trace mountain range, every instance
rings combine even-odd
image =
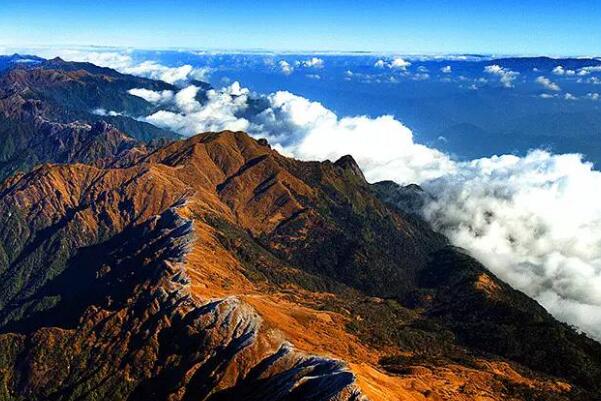
[[[454,247],[416,214],[423,192],[417,185],[402,187],[392,182],[368,183],[352,156],[324,162],[299,161],[279,154],[266,140],[253,138],[243,132],[208,132],[185,138],[132,117],[150,114],[156,106],[128,92],[132,89],[174,90],[172,84],[130,76],[89,64],[25,57],[36,62],[6,63],[0,75],[0,354],[0,400],[492,400],[601,400],[601,344],[554,318],[535,301],[503,282],[464,250]],[[97,110],[121,110],[119,115],[108,115]]]

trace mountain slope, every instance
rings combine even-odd
[[[289,398],[356,399],[358,395],[352,376],[339,362],[310,356],[296,351],[275,334],[262,329],[260,316],[234,298],[200,302],[190,291],[190,280],[184,267],[184,260],[193,240],[192,222],[184,217],[186,190],[178,181],[165,178],[165,168],[158,166],[135,167],[124,171],[103,170],[83,165],[41,167],[3,188],[3,210],[9,211],[2,232],[2,276],[6,279],[2,293],[2,370],[2,399],[150,399],[223,399],[230,392],[243,393],[249,386],[258,400],[262,391],[276,400],[279,392]],[[11,237],[17,232],[24,241]]]
[[[177,135],[131,117],[141,115],[154,109],[154,105],[139,97],[129,94],[128,89],[141,88],[156,90],[175,90],[173,86],[166,83],[124,75],[110,69],[98,67],[88,63],[73,63],[55,59],[47,61],[38,60],[34,63],[18,63],[0,74],[0,179],[18,171],[26,171],[38,164],[45,162],[89,162],[119,156],[122,152],[136,147],[155,146],[178,138]]]
[[[11,55],[0,55],[0,71],[1,71],[18,66],[22,64],[29,64],[34,65],[45,61],[44,59],[33,55],[21,55],[16,53]]]
[[[0,188],[0,295],[0,343],[5,351],[0,361],[0,398],[11,400],[136,399],[190,400],[195,399],[357,399],[366,396],[374,400],[570,399],[592,400],[600,393],[601,345],[556,321],[535,302],[501,282],[471,257],[452,247],[421,220],[391,205],[380,187],[367,184],[353,159],[347,156],[336,162],[302,162],[279,155],[264,141],[257,141],[242,133],[225,132],[203,134],[167,145],[129,161],[128,166],[49,165],[9,178]]]

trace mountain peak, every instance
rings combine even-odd
[[[355,160],[351,155],[344,155],[334,162],[334,165],[341,168],[346,171],[347,171],[353,176],[358,178],[362,181],[366,181],[363,173],[357,162]]]

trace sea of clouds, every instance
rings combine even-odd
[[[423,216],[437,229],[445,233],[454,244],[466,248],[502,279],[536,299],[556,317],[601,340],[601,174],[576,154],[557,155],[541,150],[533,150],[525,156],[504,155],[463,162],[453,160],[449,155],[415,142],[411,130],[390,115],[373,118],[362,116],[339,116],[321,104],[285,91],[259,96],[235,83],[220,89],[208,90],[205,101],[197,101],[198,87],[186,84],[211,72],[189,66],[165,67],[151,61],[135,64],[127,54],[100,55],[87,52],[85,56],[62,55],[68,59],[79,59],[113,67],[121,71],[179,84],[180,90],[157,92],[134,88],[130,93],[155,103],[161,110],[140,119],[175,131],[187,136],[206,131],[243,130],[257,137],[266,137],[275,148],[288,155],[305,160],[333,160],[352,153],[370,182],[388,179],[401,184],[417,183],[433,196],[423,209]],[[487,72],[500,78],[504,85],[511,86],[518,74],[492,65]],[[260,99],[265,106],[258,112],[250,112],[253,99]],[[382,68],[406,68],[410,63],[399,63],[382,63]],[[548,86],[554,83],[541,77],[539,84]],[[324,64],[310,58],[312,64]]]

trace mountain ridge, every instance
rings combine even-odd
[[[166,83],[121,74],[114,70],[87,63],[75,63],[55,59],[28,64],[19,64],[0,73],[0,164],[0,179],[20,170],[27,171],[37,164],[45,162],[82,162],[93,163],[103,159],[116,159],[125,150],[137,153],[145,148],[154,148],[180,136],[131,117],[153,110],[155,106],[140,97],[129,94],[129,89],[140,88],[174,90],[173,86]],[[96,110],[119,110],[111,115],[99,115]]]

